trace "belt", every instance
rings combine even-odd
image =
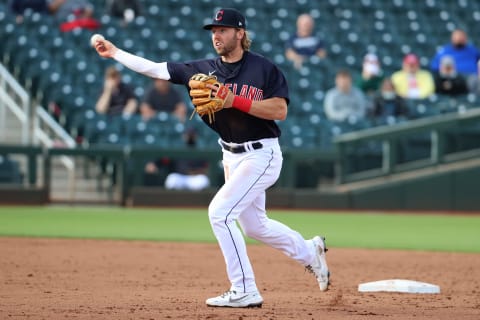
[[[244,145],[237,146],[233,147],[221,142],[222,148],[233,153],[237,154],[246,152],[247,150]],[[261,149],[263,146],[261,142],[255,142],[251,144],[252,148],[255,150]]]

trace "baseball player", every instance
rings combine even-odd
[[[192,79],[199,80],[215,76],[220,85],[205,84],[204,88],[212,91],[204,100],[219,102],[220,108],[212,115],[199,112],[202,98],[192,100],[204,122],[219,135],[219,144],[222,148],[225,182],[213,198],[208,208],[209,219],[225,260],[230,287],[224,294],[206,300],[207,306],[222,307],[262,307],[263,299],[257,287],[252,266],[249,259],[244,238],[236,223],[238,222],[245,235],[278,249],[301,264],[316,277],[321,291],[327,290],[329,283],[329,273],[325,255],[326,249],[324,238],[319,235],[307,241],[297,232],[282,223],[268,218],[265,207],[266,190],[276,182],[281,171],[282,155],[278,139],[281,133],[275,120],[285,120],[289,100],[287,82],[279,68],[265,58],[248,50],[251,42],[247,34],[244,16],[237,9],[225,8],[215,12],[212,22],[202,28],[210,30],[213,47],[220,57],[186,62],[154,62],[125,52],[103,38],[96,40],[94,46],[100,56],[114,59],[129,68],[150,77],[163,79],[186,86],[194,97]]]

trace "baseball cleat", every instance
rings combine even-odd
[[[206,302],[207,306],[216,307],[227,307],[240,308],[257,307],[261,307],[263,303],[263,299],[258,291],[247,293],[238,293],[233,290],[229,290],[219,296],[207,299]]]
[[[315,257],[313,263],[305,268],[310,272],[314,274],[319,284],[320,291],[325,291],[328,289],[330,273],[329,272],[326,260],[326,254],[327,250],[325,243],[325,237],[316,236],[312,240],[315,250]]]

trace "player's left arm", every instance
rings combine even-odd
[[[221,97],[224,101],[223,108],[235,108],[251,115],[268,120],[285,120],[287,115],[287,102],[285,98],[279,97],[273,97],[258,101],[235,95],[228,89],[224,86],[217,87],[219,86],[209,84],[205,85],[212,90],[213,94],[217,97]]]
[[[252,102],[248,113],[256,117],[265,119],[270,120],[285,120],[287,115],[287,103],[285,99],[278,97],[274,97],[263,100],[258,101],[252,100]],[[230,107],[236,108],[235,104]],[[233,101],[237,100],[234,97]],[[245,110],[239,109],[243,111]]]

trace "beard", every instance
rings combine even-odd
[[[214,47],[216,51],[219,56],[227,56],[236,49],[236,43],[235,39],[229,39],[225,41],[224,41],[222,45],[218,47],[214,46]]]

